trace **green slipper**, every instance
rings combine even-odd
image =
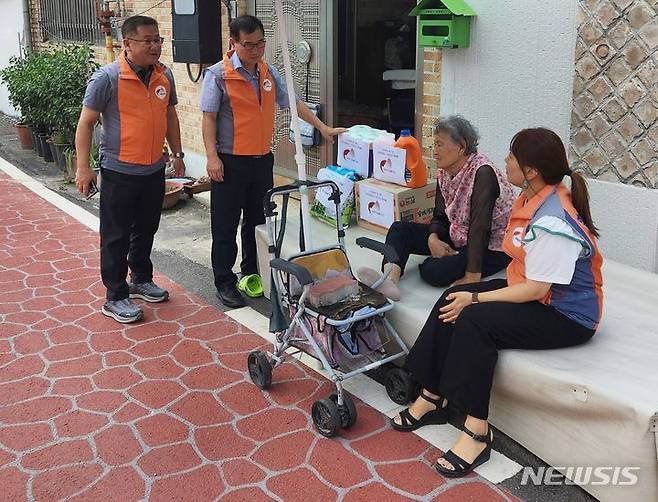
[[[241,278],[238,283],[238,289],[244,293],[248,296],[252,298],[260,297],[264,295],[261,278],[258,274],[251,274]]]

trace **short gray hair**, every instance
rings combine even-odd
[[[441,132],[446,132],[454,142],[465,146],[465,155],[475,154],[477,151],[479,136],[477,129],[466,119],[459,115],[451,115],[451,116],[440,118],[436,121],[434,128],[434,134]]]

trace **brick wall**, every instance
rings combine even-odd
[[[579,0],[579,22],[576,48],[570,159],[576,168],[594,178],[658,189],[658,2],[648,2],[644,0]]]
[[[441,73],[442,50],[435,48],[419,48],[424,51],[423,86],[422,125],[422,140],[423,154],[431,172],[433,171],[434,161],[432,156],[433,136],[433,125],[440,113]]]

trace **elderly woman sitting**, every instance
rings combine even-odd
[[[486,156],[477,152],[478,134],[474,127],[465,119],[459,116],[451,116],[437,121],[434,133],[434,156],[438,170],[437,177],[438,181],[433,218],[430,224],[410,222],[395,222],[390,228],[385,241],[397,251],[398,261],[384,264],[384,271],[389,273],[389,277],[379,289],[390,298],[398,301],[400,297],[397,286],[410,254],[429,256],[419,267],[421,279],[434,286],[479,282],[481,277],[493,274],[505,268],[510,260],[502,251],[502,241],[514,195],[512,187],[503,175]],[[363,283],[372,284],[381,276],[380,272],[364,267],[356,272]]]

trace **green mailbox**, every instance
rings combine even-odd
[[[420,47],[465,48],[469,47],[470,35],[470,18],[475,15],[473,9],[462,0],[422,0],[408,15],[419,17],[418,32],[418,42]]]

